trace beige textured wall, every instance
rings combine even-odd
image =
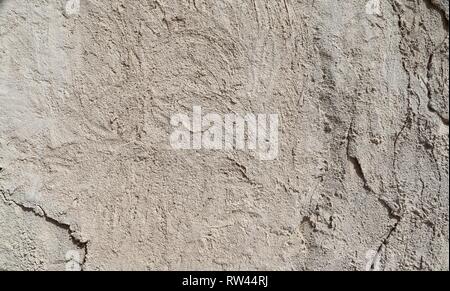
[[[81,1],[49,0],[22,1],[0,0],[0,269],[11,270],[351,270],[449,270],[449,221],[448,158],[449,134],[448,81],[449,77],[448,0],[282,0],[216,0]],[[206,112],[229,113],[278,113],[280,118],[279,157],[274,161],[261,161],[247,151],[175,150],[169,144],[170,117],[177,113],[190,113],[195,104]]]

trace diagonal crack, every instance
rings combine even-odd
[[[249,177],[247,168],[243,165],[237,161],[233,158],[227,157],[227,161],[228,160],[233,163],[233,167],[234,165],[238,170],[242,177],[245,181],[252,185],[257,185],[257,184],[254,180]]]
[[[56,219],[49,216],[46,212],[42,207],[38,205],[32,206],[25,205],[17,202],[11,199],[7,198],[5,191],[0,189],[0,195],[5,204],[14,205],[18,207],[25,212],[32,213],[37,216],[44,218],[45,221],[59,228],[63,229],[67,231],[72,242],[77,248],[84,251],[84,255],[83,260],[81,264],[81,270],[84,270],[84,266],[86,262],[88,253],[88,245],[89,241],[82,241],[75,236],[72,226],[69,224],[61,222]]]
[[[370,270],[373,271],[375,270],[377,261],[380,258],[383,251],[389,243],[389,241],[392,236],[396,231],[402,219],[402,217],[398,217],[396,222],[390,229],[388,233],[381,243],[377,250],[377,252],[373,259]]]
[[[348,161],[352,164],[355,171],[358,176],[362,181],[365,189],[370,192],[375,193],[375,191],[371,188],[363,170],[362,166],[358,158],[352,152],[351,148],[351,144],[353,141],[353,127],[354,121],[352,121],[348,130],[346,138],[347,138],[347,143],[346,152]]]

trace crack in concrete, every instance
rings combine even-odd
[[[428,100],[428,104],[427,107],[429,111],[435,114],[439,117],[441,121],[444,125],[449,126],[449,122],[448,118],[446,118],[432,106],[432,86],[430,83],[432,77],[433,59],[436,52],[440,49],[447,39],[447,38],[433,50],[429,56],[427,64],[427,80],[425,83],[427,91]]]
[[[351,163],[356,173],[361,180],[362,180],[364,189],[368,191],[376,194],[376,193],[370,186],[367,179],[361,164],[359,160],[355,155],[351,153],[350,144],[354,141],[352,137],[354,120],[352,121],[348,130],[346,138],[347,140],[346,152],[348,161]]]
[[[396,222],[390,229],[388,233],[381,243],[377,250],[377,252],[373,259],[370,269],[370,271],[374,271],[376,267],[376,264],[382,253],[386,248],[389,243],[389,241],[390,239],[397,229],[403,217],[398,217]]]
[[[404,218],[405,214],[400,209],[400,213],[387,201],[382,198],[379,198],[379,202],[386,207],[389,213],[389,216],[396,220],[395,224],[391,226],[387,234],[382,240],[372,261],[370,269],[373,272],[377,267],[376,265],[384,251],[385,251],[390,240],[397,230],[399,225]],[[408,96],[410,99],[411,87],[411,73],[408,68],[408,56],[402,48],[402,43],[407,41],[403,20],[401,14],[402,13],[400,5],[397,1],[392,1],[392,8],[394,13],[398,18],[398,26],[401,37],[401,41],[399,45],[399,51],[402,56],[402,64],[409,79],[407,90],[408,92]],[[429,100],[428,109],[432,112],[438,115],[443,123],[448,126],[448,120],[446,121],[431,105],[431,90],[432,88],[430,84],[431,76],[432,63],[435,52],[443,45],[441,44],[430,54],[427,65],[427,81],[425,83],[427,90],[427,95]],[[409,128],[413,121],[411,115],[411,111],[412,109],[409,104],[408,109],[408,113],[402,127],[396,136],[394,142],[394,153],[393,164],[394,170],[397,166],[397,151],[398,143],[405,130]],[[427,6],[432,7],[440,12],[442,16],[443,11],[441,6],[436,6],[437,1],[431,0],[426,0]],[[397,175],[396,178],[398,195],[400,195],[400,190]],[[443,16],[447,21],[446,25],[443,25],[448,32],[448,17]],[[424,183],[421,179],[422,184],[421,195],[423,195],[424,188]]]
[[[80,265],[82,271],[84,271],[84,267],[87,260],[88,250],[88,245],[89,241],[84,242],[74,236],[74,232],[72,226],[68,224],[61,222],[56,219],[49,216],[43,208],[39,205],[29,206],[19,203],[12,199],[8,199],[6,195],[5,191],[0,189],[0,196],[5,204],[14,205],[20,208],[22,211],[34,214],[36,216],[43,218],[47,222],[55,226],[68,232],[70,238],[73,244],[79,249],[84,251],[84,255],[82,263]]]

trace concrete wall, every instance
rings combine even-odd
[[[449,270],[449,192],[448,188],[449,108],[449,77],[448,0],[286,0],[280,1],[258,0],[150,0],[146,1],[52,0],[21,1],[0,0],[0,270],[416,270]],[[192,106],[202,106],[204,113],[271,113],[279,115],[279,155],[275,160],[261,161],[251,151],[197,150],[174,150],[169,143],[171,116],[178,113],[192,114]]]

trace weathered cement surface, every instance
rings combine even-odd
[[[65,270],[70,250],[79,254],[74,269],[95,270],[254,270],[449,270],[449,214],[448,165],[449,132],[448,83],[449,75],[448,0],[357,0],[211,1],[201,0],[115,1],[82,0],[78,14],[67,13],[64,0],[21,1],[2,0],[0,6],[0,270]],[[170,115],[188,111],[197,104],[212,112],[280,113],[281,119],[280,157],[274,161],[259,161],[245,152],[197,151],[176,151],[169,148]]]

